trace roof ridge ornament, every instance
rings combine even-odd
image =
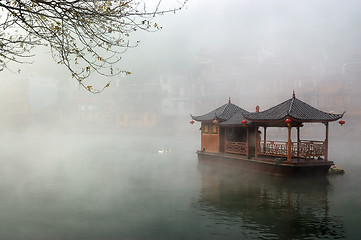
[[[229,96],[229,100],[228,103],[231,103],[231,98]]]
[[[293,89],[292,100],[290,104],[289,108],[287,112],[288,115],[290,115],[293,105],[293,104],[295,100],[295,92]]]
[[[295,98],[292,98],[292,100],[290,104],[289,109],[288,108],[287,112],[289,116],[293,107],[293,105]]]

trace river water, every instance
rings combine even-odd
[[[25,130],[19,131],[2,131],[0,138],[0,239],[8,240],[53,239],[246,239],[358,239],[361,235],[361,169],[359,147],[361,141],[356,139],[330,139],[330,157],[346,171],[346,175],[307,179],[280,178],[242,172],[227,167],[198,162],[196,153],[200,140],[199,131],[140,131],[84,131],[76,132],[68,130]]]

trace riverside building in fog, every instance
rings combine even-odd
[[[261,48],[257,51],[249,51],[243,54],[239,53],[221,52],[207,48],[199,51],[195,56],[192,68],[187,71],[179,71],[173,67],[165,66],[153,72],[135,77],[116,78],[103,93],[95,95],[89,93],[73,84],[68,83],[72,80],[48,79],[43,76],[18,76],[13,80],[5,79],[0,82],[1,86],[0,105],[2,112],[0,121],[10,123],[25,123],[48,121],[53,122],[62,121],[78,123],[84,125],[104,124],[120,127],[150,127],[177,124],[184,124],[190,112],[203,112],[212,107],[218,106],[224,103],[224,99],[231,97],[233,102],[253,111],[258,104],[261,111],[275,104],[284,98],[284,93],[295,90],[298,96],[307,103],[329,112],[338,112],[347,111],[347,126],[352,126],[352,131],[361,132],[361,99],[360,95],[361,83],[361,56],[335,58],[324,63],[320,57],[311,62],[297,61],[284,62],[277,53],[267,51]]]

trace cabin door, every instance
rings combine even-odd
[[[226,133],[225,135],[225,131],[226,132],[225,128],[221,127],[219,129],[219,152],[220,152],[224,153],[225,151]]]

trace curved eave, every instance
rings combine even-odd
[[[191,118],[196,121],[201,122],[209,122],[209,123],[213,122],[214,118],[212,119],[202,119],[200,118],[204,116],[203,115],[201,116],[194,116],[191,114],[190,113]],[[222,121],[226,121],[223,119],[217,118],[217,120],[221,122]]]
[[[345,113],[339,114],[335,114],[325,113],[331,118],[327,119],[302,119],[296,118],[291,115],[284,119],[289,118],[294,121],[299,122],[319,123],[323,123],[336,121],[342,118],[344,114]]]
[[[336,121],[342,118],[344,114],[344,113],[340,114],[334,114],[335,117],[331,119],[300,119],[293,117],[289,115],[286,116],[278,119],[254,119],[245,117],[246,119],[254,122],[255,123],[261,123],[263,124],[268,123],[273,125],[276,123],[280,123],[284,124],[284,121],[289,118],[290,119],[294,122],[301,124],[304,123],[324,123]]]
[[[212,118],[204,118],[204,115],[199,116],[195,116],[191,115],[191,118],[196,121],[201,122],[211,122],[215,119],[219,120],[220,121],[225,121],[225,119],[222,119],[216,116],[215,116]]]
[[[282,120],[267,120],[253,121],[255,125],[267,127],[287,127],[286,122],[285,124],[285,119],[280,119]],[[302,127],[303,125],[301,121],[293,121],[292,127]]]
[[[244,125],[242,124],[224,124],[220,123],[219,125],[222,127],[250,127],[254,126],[253,122],[248,122],[248,123]]]

